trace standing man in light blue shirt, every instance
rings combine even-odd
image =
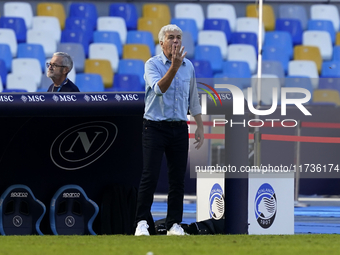
[[[166,25],[159,31],[159,41],[162,49],[162,53],[149,59],[145,64],[145,73],[144,78],[146,82],[145,108],[143,128],[143,171],[138,194],[136,219],[137,227],[134,235],[149,235],[148,223],[153,225],[151,210],[154,193],[156,189],[160,171],[163,154],[165,153],[167,159],[169,184],[168,203],[168,208],[166,220],[167,235],[184,235],[184,231],[180,225],[183,214],[184,181],[188,155],[189,141],[187,119],[188,110],[195,119],[197,126],[195,137],[196,150],[202,146],[204,139],[204,133],[201,115],[201,107],[199,102],[194,67],[190,61],[185,58],[186,54],[182,45],[182,31],[177,25]]]

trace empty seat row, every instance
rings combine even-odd
[[[81,89],[81,91],[90,91],[89,84],[93,82],[92,90],[97,91],[104,91],[105,89],[122,90],[129,90],[144,91],[144,81],[143,77],[144,73],[144,62],[141,60],[129,59],[121,60],[117,73],[113,72],[111,64],[108,60],[92,59],[87,59],[85,62],[84,73],[76,73],[74,67],[68,75],[68,78],[77,84]],[[17,89],[22,88],[29,92],[34,92],[38,90],[42,91],[46,91],[49,86],[52,82],[49,78],[42,74],[46,67],[42,69],[38,60],[31,58],[17,58],[12,61],[12,73],[7,74],[5,63],[0,58],[0,92],[4,89]]]

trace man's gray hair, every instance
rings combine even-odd
[[[182,31],[178,26],[173,24],[168,24],[170,25],[163,26],[160,31],[158,36],[159,42],[164,41],[164,39],[166,32],[173,31],[178,31],[182,37]]]
[[[64,52],[57,52],[52,55],[54,56],[61,56],[63,57],[62,64],[64,66],[68,67],[68,73],[72,70],[73,66],[73,61],[70,55]]]

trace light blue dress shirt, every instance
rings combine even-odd
[[[188,108],[191,115],[194,116],[201,113],[201,107],[199,102],[194,67],[188,59],[184,58],[182,65],[178,70],[170,86],[166,92],[162,93],[158,85],[158,81],[166,74],[171,65],[171,61],[167,59],[163,52],[162,53],[151,58],[145,63],[145,72],[144,77],[146,84],[145,91],[145,109],[144,118],[153,121],[181,121],[179,120],[187,121],[187,116]]]

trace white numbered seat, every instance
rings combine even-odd
[[[252,73],[254,73],[257,69],[257,58],[256,54],[255,49],[252,45],[242,44],[232,44],[228,46],[228,56],[227,60],[230,61],[243,61],[247,62]]]
[[[47,31],[52,34],[55,39],[57,43],[60,42],[61,36],[61,29],[60,24],[58,18],[50,16],[34,16],[33,18],[32,25],[32,29],[38,31]]]
[[[17,50],[18,46],[15,33],[14,30],[5,28],[0,28],[0,44],[8,44],[10,48],[11,53],[13,58],[17,56]]]
[[[306,60],[294,60],[289,62],[288,67],[288,75],[291,76],[306,76],[310,78],[313,86],[313,90],[318,88],[319,78],[317,67],[315,62],[314,61]]]
[[[311,19],[316,20],[328,20],[332,21],[335,31],[339,31],[339,22],[340,22],[339,18],[339,14],[337,6],[329,4],[315,4],[310,7],[310,11]]]
[[[124,44],[126,43],[127,34],[127,30],[125,21],[123,18],[119,17],[114,17],[102,16],[104,17],[99,17],[97,20],[97,31],[114,31],[118,32],[121,40],[121,43]]]
[[[35,81],[34,80],[34,76],[29,74],[23,74],[11,73],[7,75],[7,79],[6,83],[7,89],[22,89],[27,91],[28,92],[36,92],[38,87]]]
[[[40,62],[36,59],[32,58],[17,58],[12,60],[12,73],[20,75],[32,75],[34,81],[36,85],[36,88],[38,88],[41,82],[42,72],[41,66]]]
[[[320,53],[323,60],[331,60],[331,59],[333,55],[333,50],[332,41],[330,35],[327,31],[320,31],[310,30],[308,31],[304,31],[302,41],[303,45],[310,46],[314,46],[319,47]]]
[[[227,49],[228,44],[227,39],[225,33],[221,31],[207,30],[202,30],[204,31],[200,31],[198,35],[198,45],[209,45],[218,46],[221,50],[222,57],[225,59],[227,59],[228,48]]]
[[[32,26],[33,12],[31,4],[27,2],[5,2],[4,5],[4,16],[7,17],[19,17],[24,19],[25,21],[26,27],[27,29],[31,29]]]
[[[258,18],[245,17],[241,17],[236,19],[236,32],[251,32],[256,34],[259,39],[259,22]],[[261,40],[262,44],[263,44],[265,36],[265,30],[263,25],[262,27],[262,33]]]
[[[235,8],[232,4],[216,3],[212,4],[208,4],[207,9],[207,18],[210,19],[214,18],[219,19],[227,19],[229,23],[229,25],[232,31],[235,31],[236,29],[236,13]]]
[[[196,23],[198,30],[202,30],[203,29],[204,21],[204,14],[203,9],[201,5],[196,3],[179,3],[175,5],[175,18],[182,18],[193,19],[197,22]]]
[[[110,61],[112,69],[114,73],[117,72],[119,63],[119,56],[118,51],[115,45],[114,44],[100,43],[91,43],[89,47],[89,59],[102,59]]]
[[[278,102],[280,101],[281,97],[281,87],[280,80],[276,75],[268,74],[263,74],[261,77],[261,95],[260,97],[261,105],[272,105],[273,95],[273,88],[277,88],[277,98]],[[258,83],[259,80],[257,75],[253,75],[251,81],[252,92],[253,98],[253,104],[257,104],[258,99],[257,95],[257,91],[259,82]],[[246,90],[245,88],[242,92],[247,93],[247,88]],[[247,94],[246,95],[245,93],[245,95],[247,99]]]
[[[36,44],[40,44],[44,47],[45,57],[48,58],[52,57],[53,53],[55,53],[57,49],[57,44],[53,35],[51,32],[42,30],[34,30],[32,29],[27,31],[27,43]]]

